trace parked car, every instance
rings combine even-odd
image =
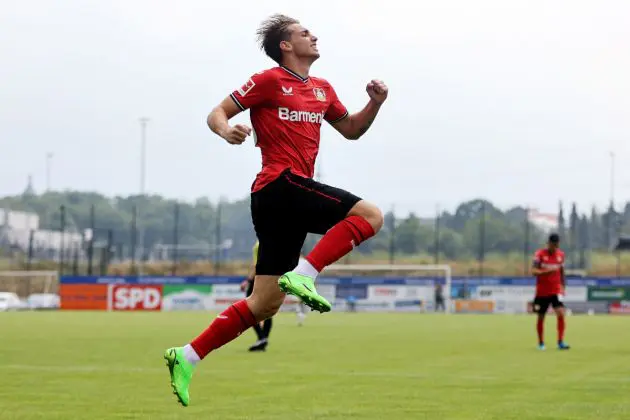
[[[19,298],[17,294],[9,292],[0,292],[0,311],[6,311],[23,310],[28,308],[27,304]]]
[[[60,299],[59,295],[50,293],[35,293],[37,294],[32,294],[27,298],[27,302],[28,308],[33,310],[48,309],[60,309]]]

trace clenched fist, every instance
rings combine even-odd
[[[242,144],[251,133],[252,129],[246,125],[241,124],[236,124],[234,127],[230,127],[221,135],[228,143],[236,145]]]
[[[369,82],[366,87],[366,91],[371,99],[380,105],[385,101],[388,95],[388,88],[383,81],[375,79]]]

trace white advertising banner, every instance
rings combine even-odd
[[[334,303],[336,296],[336,287],[335,285],[323,284],[316,284],[316,288],[319,295],[320,295],[326,299],[332,304]]]
[[[434,299],[434,289],[432,286],[428,286],[388,285],[370,285],[368,288],[368,292],[367,296],[368,300],[379,301],[404,301],[417,300],[426,301]]]
[[[246,297],[245,294],[240,288],[240,284],[218,284],[213,286],[212,295],[212,305],[211,309],[220,311],[225,309],[234,303]],[[323,284],[324,285],[317,285],[317,290],[319,294],[326,298],[329,302],[333,303],[335,299],[336,286]],[[295,297],[288,294],[280,311],[296,311],[299,300]]]
[[[217,284],[213,286],[212,294],[214,305],[213,310],[223,310],[242,299],[245,298],[245,294],[240,288],[240,284]]]
[[[356,311],[364,312],[383,312],[390,311],[394,309],[394,302],[390,300],[384,300],[358,299],[355,305]]]
[[[585,286],[569,286],[571,287],[566,287],[564,299],[567,302],[586,302],[588,299],[588,288]]]
[[[316,284],[317,293],[322,296],[330,302],[333,306],[333,310],[341,310],[340,307],[345,308],[343,301],[339,305],[335,305],[336,285],[320,284]],[[293,312],[298,311],[299,299],[294,296],[290,295],[286,295],[285,301],[279,311],[286,312]],[[307,312],[310,311],[307,307]]]
[[[494,301],[501,300],[510,300],[527,301],[534,298],[535,290],[534,286],[487,286],[481,285],[476,288],[471,295],[471,298],[475,299],[494,300]]]
[[[523,300],[495,300],[494,311],[496,313],[514,314],[525,313],[529,310],[528,309],[527,301]]]
[[[525,302],[532,301],[535,296],[535,286],[478,286],[472,294],[471,298],[478,299],[501,301],[510,301]],[[587,288],[583,286],[568,286],[565,291],[564,300],[568,302],[583,302],[587,300]]]

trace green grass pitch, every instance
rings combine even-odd
[[[197,369],[191,388],[191,406],[183,409],[172,394],[162,356],[165,347],[184,344],[208,324],[215,315],[208,313],[119,313],[41,312],[37,313],[0,313],[0,419],[254,419],[258,420],[353,419],[395,420],[406,419],[482,419],[486,420],[563,419],[628,419],[630,415],[630,318],[607,316],[573,316],[568,318],[567,340],[574,348],[566,353],[555,350],[555,317],[547,318],[548,351],[537,352],[533,316],[310,313],[304,327],[297,327],[294,313],[277,316],[267,353],[251,354],[245,350],[256,339],[251,331],[212,354]]]

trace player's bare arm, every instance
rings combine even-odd
[[[231,144],[242,144],[251,133],[251,129],[249,126],[242,124],[237,124],[232,127],[229,123],[229,120],[242,111],[236,104],[232,98],[227,96],[220,104],[214,108],[208,116],[207,121],[209,127],[213,132],[221,137]]]
[[[558,270],[557,268],[547,268],[533,267],[532,270],[532,274],[535,275],[539,275],[551,273]]]
[[[366,90],[370,98],[368,104],[359,112],[351,115],[333,124],[333,127],[346,138],[350,140],[357,140],[366,133],[374,121],[381,107],[388,95],[388,88],[385,83],[379,80],[373,80],[366,85]]]
[[[532,275],[536,276],[551,273],[558,270],[558,268],[556,267],[542,268],[541,262],[537,260],[538,261],[534,261],[531,271]]]

